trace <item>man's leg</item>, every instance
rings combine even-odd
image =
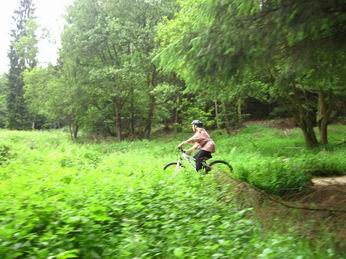
[[[196,171],[199,171],[202,167],[202,163],[203,161],[208,159],[212,157],[210,152],[204,151],[205,150],[200,150],[194,157],[196,160]]]

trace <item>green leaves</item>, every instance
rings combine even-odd
[[[332,254],[331,246],[322,237],[309,244],[293,230],[284,233],[272,231],[263,235],[263,229],[257,223],[254,210],[224,199],[232,194],[228,186],[216,183],[213,175],[202,177],[191,170],[175,175],[162,174],[162,164],[175,159],[174,150],[178,139],[166,138],[154,141],[138,141],[114,143],[82,144],[70,142],[64,132],[21,132],[1,131],[2,143],[17,155],[0,167],[0,255],[5,258],[18,256],[44,258],[77,258],[90,256],[94,258],[131,257],[196,258],[269,256],[294,258],[298,255],[309,257],[318,254],[325,258]],[[305,151],[296,131],[293,138],[288,138],[281,132],[263,127],[253,126],[230,138],[220,135],[214,138],[218,144],[218,156],[229,160],[235,168],[235,174],[259,187],[275,192],[288,191],[284,188],[303,186],[307,176],[304,172],[310,172],[319,168],[323,170],[334,167],[344,171],[345,151],[339,146],[338,152],[316,154],[311,151]],[[344,127],[339,126],[334,129],[336,140],[343,137]],[[290,150],[284,159],[282,155],[285,149]],[[236,145],[237,151],[231,151]]]
[[[76,89],[78,93],[74,102],[69,104],[72,111],[70,115],[78,125],[87,131],[107,133],[112,135],[116,134],[119,140],[124,135],[130,135],[134,138],[137,133],[149,137],[154,118],[155,98],[152,91],[156,85],[164,80],[164,76],[159,72],[151,61],[157,47],[154,40],[157,24],[166,16],[170,16],[174,9],[174,1],[169,0],[161,1],[127,1],[123,0],[117,1],[104,0],[100,1],[77,0],[69,10],[68,19],[69,24],[65,28],[62,38],[62,49],[60,54],[62,62],[62,74],[67,80],[67,84]]]
[[[38,26],[35,20],[36,19],[31,18],[26,21],[25,26],[25,34],[24,34],[16,41],[14,46],[17,53],[23,60],[24,61],[27,68],[32,69],[35,65],[36,67],[37,62],[38,46],[37,48],[38,41],[36,33],[37,33]]]
[[[345,24],[342,3],[337,9],[332,2],[295,0],[288,3],[284,1],[244,1],[238,0],[226,1],[218,0],[214,1],[203,0],[199,1],[185,1],[181,3],[181,8],[173,20],[167,21],[159,27],[158,34],[160,50],[156,58],[163,70],[176,73],[186,82],[187,90],[195,94],[197,89],[212,95],[217,95],[217,101],[225,100],[231,102],[235,107],[239,98],[245,99],[250,96],[264,101],[276,101],[294,116],[298,114],[304,122],[296,122],[300,125],[315,124],[314,118],[309,121],[305,107],[310,106],[317,111],[317,103],[313,97],[316,92],[333,92],[341,101],[344,95],[339,88],[339,79],[345,75],[341,68],[345,66],[345,44],[338,35],[345,34],[345,27],[341,28],[336,21],[341,21]],[[316,136],[310,136],[311,140],[306,140],[309,147],[317,146]],[[295,105],[303,107],[300,113]],[[334,61],[339,58],[339,62]]]
[[[179,248],[175,248],[174,251],[174,255],[179,258],[183,258],[184,256],[184,249],[180,247]]]
[[[32,0],[24,0],[19,2],[19,7],[15,12],[13,18],[14,27],[11,32],[11,42],[9,54],[8,56],[10,60],[10,68],[7,76],[8,80],[8,84],[6,98],[7,114],[6,126],[13,129],[28,129],[31,123],[30,121],[33,114],[28,114],[26,103],[24,97],[24,91],[23,74],[26,69],[31,69],[36,66],[37,62],[36,57],[37,51],[37,39],[36,32],[37,26],[34,17],[34,8]]]
[[[4,164],[13,157],[13,155],[11,151],[11,148],[9,146],[5,145],[0,145],[0,166]]]

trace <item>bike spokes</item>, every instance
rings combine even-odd
[[[231,165],[225,161],[219,160],[215,161],[214,161],[209,164],[210,170],[211,168],[210,172],[215,172],[228,173],[232,173],[233,169]]]

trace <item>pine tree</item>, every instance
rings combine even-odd
[[[35,34],[36,25],[34,22],[34,11],[35,9],[32,0],[21,0],[19,7],[15,12],[14,16],[13,16],[15,27],[11,32],[11,42],[9,54],[10,66],[8,77],[8,84],[7,107],[8,113],[7,126],[12,129],[24,129],[29,128],[30,124],[29,116],[24,97],[24,90],[23,73],[26,69],[36,67],[37,41]]]

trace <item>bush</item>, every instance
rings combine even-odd
[[[6,163],[12,156],[11,152],[10,151],[10,147],[6,145],[0,145],[0,165],[2,165]]]
[[[251,208],[239,209],[236,204],[224,201],[225,190],[214,182],[213,175],[202,176],[188,170],[176,175],[164,174],[161,169],[164,164],[176,158],[175,147],[179,139],[163,139],[152,141],[121,142],[97,144],[80,144],[71,142],[67,134],[60,132],[17,132],[1,131],[3,139],[17,139],[16,143],[3,143],[12,149],[3,155],[14,152],[18,154],[11,162],[0,167],[0,173],[7,176],[0,178],[0,258],[182,258],[250,258],[254,257],[263,258],[337,258],[332,245],[322,237],[318,237],[312,242],[300,235],[291,227],[289,231],[279,234],[274,231],[263,235],[263,228],[256,222]],[[300,188],[306,184],[308,178],[304,171],[314,163],[307,163],[292,152],[289,159],[271,154],[268,146],[262,149],[261,139],[276,136],[276,132],[261,128],[254,133],[243,133],[229,138],[222,135],[215,138],[219,150],[215,157],[230,160],[234,165],[236,175],[256,186],[275,193],[285,192],[287,188]],[[312,158],[323,154],[307,152],[306,160]],[[253,137],[253,144],[245,140]],[[331,151],[330,156],[336,155]]]
[[[238,166],[236,172],[238,177],[243,180],[248,182],[252,185],[256,187],[267,191],[273,193],[280,194],[284,194],[290,192],[296,192],[301,190],[305,187],[310,184],[310,175],[303,172],[302,168],[293,165],[281,159],[273,159],[271,160],[266,160],[250,162],[245,166]]]
[[[237,135],[233,135],[228,138],[217,134],[213,135],[217,144],[217,151],[215,158],[225,158],[231,162],[235,169],[236,176],[252,185],[270,192],[279,194],[285,192],[285,190],[298,190],[309,184],[312,175],[316,176],[341,175],[346,174],[346,150],[345,145],[337,145],[344,136],[342,133],[346,131],[346,127],[340,125],[331,127],[331,138],[334,141],[328,146],[313,150],[307,150],[302,138],[301,133],[298,129],[291,130],[287,133],[281,130],[269,128],[257,125],[253,125],[242,129]],[[217,157],[220,153],[223,157]]]

